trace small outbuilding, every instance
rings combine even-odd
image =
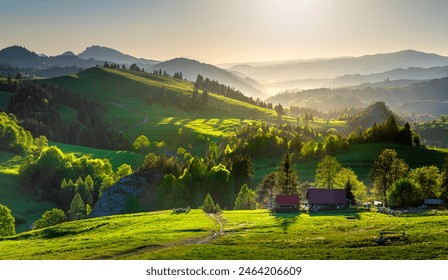
[[[441,199],[424,199],[424,206],[428,208],[438,208],[442,206],[443,204],[443,200]]]
[[[345,189],[324,189],[310,188],[307,192],[307,199],[309,208],[314,210],[323,209],[337,209],[345,207],[347,202],[346,193]]]
[[[299,211],[300,201],[299,196],[295,195],[277,195],[275,199],[275,204],[274,211],[277,212],[297,212]]]

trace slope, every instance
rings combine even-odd
[[[152,67],[152,70],[158,70],[167,71],[168,74],[172,75],[176,72],[182,71],[183,77],[191,81],[195,81],[198,74],[203,76],[212,80],[217,80],[221,83],[228,85],[246,94],[245,95],[254,97],[254,99],[258,98],[263,99],[267,97],[264,87],[253,79],[245,78],[210,64],[202,63],[198,61],[185,58],[176,58],[171,60],[163,62]]]
[[[168,146],[176,149],[180,146],[193,145],[197,140],[198,133],[211,137],[232,136],[235,130],[243,125],[245,121],[261,120],[277,122],[277,115],[275,111],[263,108],[210,93],[207,105],[203,108],[192,110],[188,107],[192,104],[191,94],[193,87],[193,83],[168,77],[133,71],[102,68],[92,68],[75,75],[61,77],[40,81],[46,83],[52,83],[68,89],[72,92],[86,97],[101,104],[107,112],[106,118],[114,123],[116,130],[128,134],[132,139],[141,133],[148,136],[150,140],[165,141]],[[167,104],[164,108],[162,102],[162,91],[165,87],[167,95]],[[151,100],[151,105],[147,104],[149,96]]]
[[[445,229],[448,225],[447,212],[443,211],[433,214],[395,216],[378,213],[352,210],[312,213],[285,213],[273,215],[267,210],[225,211],[219,216],[207,216],[200,210],[193,210],[187,214],[173,214],[169,211],[114,216],[70,222],[47,228],[0,239],[0,259],[68,259],[72,260],[81,259],[157,259],[183,260],[188,259],[249,259],[277,260],[282,259],[382,259],[399,260],[422,259],[447,259],[447,233]],[[382,230],[405,231],[409,238],[408,242],[394,239],[389,246],[380,246],[375,242]]]

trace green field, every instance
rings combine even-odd
[[[49,145],[53,145],[58,147],[60,149],[65,153],[72,153],[77,156],[81,156],[85,155],[94,158],[104,158],[109,160],[113,168],[115,172],[118,167],[125,163],[128,164],[135,170],[144,162],[145,155],[137,153],[126,151],[118,151],[99,149],[80,146],[74,145],[65,144],[56,142],[49,142]]]
[[[237,211],[226,211],[220,216],[208,216],[200,210],[193,210],[187,214],[173,214],[169,211],[114,216],[70,222],[44,229],[20,234],[15,236],[0,239],[0,259],[393,259],[448,259],[448,212],[429,212],[422,216],[393,216],[372,212],[358,212],[354,210],[331,212],[272,215],[267,210]],[[406,231],[407,240],[394,239],[389,244],[382,246],[375,243],[381,230]]]
[[[32,223],[39,219],[44,212],[57,206],[55,204],[47,201],[36,201],[33,196],[33,194],[23,187],[20,183],[18,173],[22,158],[19,156],[13,154],[1,152],[0,155],[0,204],[6,205],[7,207],[11,209],[13,215],[16,219],[16,223],[19,219],[20,223],[16,227],[16,232],[21,232],[29,230]]]

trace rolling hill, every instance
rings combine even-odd
[[[284,92],[271,97],[267,101],[275,104],[282,103],[284,107],[293,105],[301,107],[309,107],[318,109],[324,111],[347,107],[364,107],[378,101],[383,101],[393,110],[397,112],[405,112],[409,114],[425,114],[432,115],[436,117],[446,112],[446,103],[448,99],[448,78],[444,78],[416,83],[402,87],[377,87],[365,86],[342,88],[324,88],[308,90]]]
[[[152,70],[160,70],[165,71],[172,76],[176,72],[182,72],[184,78],[191,81],[195,81],[198,74],[202,75],[204,78],[208,78],[230,86],[244,93],[245,95],[254,97],[254,99],[258,98],[263,99],[267,97],[264,87],[253,79],[247,78],[243,78],[235,74],[210,64],[202,63],[198,61],[185,58],[177,58],[153,65]]]
[[[275,111],[263,108],[211,93],[206,107],[201,109],[189,110],[187,105],[191,103],[191,93],[193,89],[193,83],[172,78],[134,71],[102,68],[91,68],[78,74],[39,81],[39,82],[55,84],[68,89],[73,93],[86,97],[101,104],[107,112],[106,118],[112,122],[117,130],[134,138],[140,134],[146,134],[151,141],[165,141],[168,146],[174,149],[196,142],[198,134],[202,134],[208,137],[226,137],[234,134],[235,130],[248,122],[263,120],[277,122],[277,115]],[[162,88],[166,88],[168,103],[164,108],[161,103]],[[147,102],[148,96],[153,100],[152,105],[148,106]]]

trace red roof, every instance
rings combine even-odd
[[[328,205],[345,204],[346,202],[346,191],[343,189],[317,189],[312,188],[308,189],[307,194],[308,204],[321,204]]]
[[[280,205],[299,205],[300,203],[299,196],[295,195],[277,195],[275,199],[275,202]]]

